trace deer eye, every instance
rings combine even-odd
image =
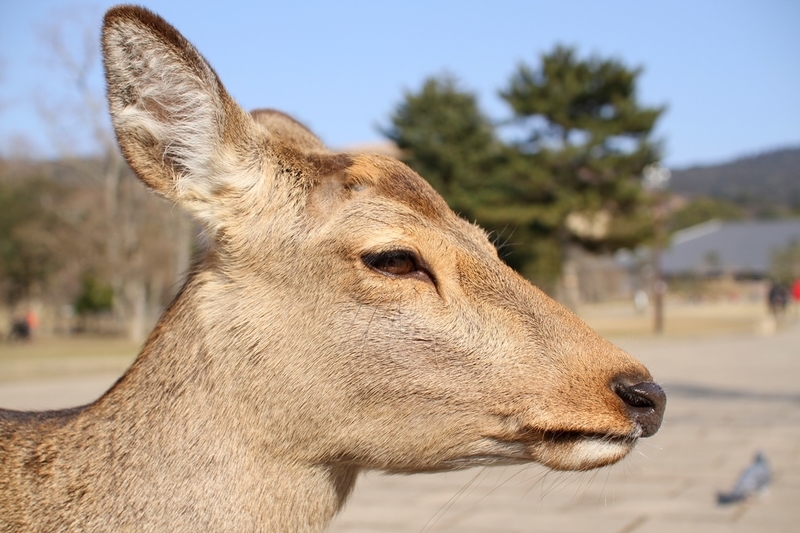
[[[362,257],[362,261],[370,268],[374,270],[392,277],[413,277],[432,282],[432,276],[428,273],[426,269],[420,266],[420,261],[413,252],[405,250],[390,250],[392,251],[379,252],[367,254]]]
[[[368,254],[363,257],[363,262],[372,269],[394,276],[402,276],[407,275],[417,270],[417,263],[414,254],[410,252],[401,250],[391,251]]]

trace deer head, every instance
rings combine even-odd
[[[556,469],[583,470],[612,463],[627,455],[639,438],[653,435],[661,423],[666,398],[644,367],[502,263],[484,231],[455,215],[426,181],[392,157],[332,153],[305,127],[282,113],[266,110],[248,114],[233,101],[208,63],[173,27],[143,8],[119,7],[106,14],[103,43],[110,109],[119,143],[130,165],[146,185],[189,211],[205,226],[212,244],[180,298],[191,303],[192,317],[176,334],[201,340],[221,396],[212,400],[251,431],[252,444],[276,457],[304,464],[338,464],[400,472],[425,471],[535,461]],[[151,339],[151,345],[169,326],[165,321]]]

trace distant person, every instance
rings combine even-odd
[[[641,289],[636,291],[634,298],[634,304],[635,308],[638,313],[643,314],[647,309],[649,305],[649,298],[647,292]]]
[[[770,311],[776,317],[783,314],[789,301],[789,292],[786,287],[777,282],[773,282],[768,293],[768,303]]]
[[[11,329],[8,336],[8,341],[21,340],[29,340],[31,331],[27,321],[24,317],[23,319],[12,320]]]
[[[790,294],[790,299],[792,304],[791,308],[793,318],[797,318],[800,313],[800,279],[796,279],[793,283],[791,287]]]
[[[16,340],[30,340],[35,329],[38,329],[39,321],[38,317],[34,311],[29,309],[23,317],[12,321],[11,328],[8,338],[9,341]]]
[[[36,313],[30,308],[25,315],[25,321],[28,325],[31,334],[38,328],[39,324],[39,319]]]

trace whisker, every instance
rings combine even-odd
[[[482,469],[474,476],[460,489],[443,504],[426,523],[420,531],[420,533],[424,533],[427,531],[431,531],[436,524],[452,507],[471,485],[473,485],[478,478],[483,475],[485,469]]]

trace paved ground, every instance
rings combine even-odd
[[[643,360],[669,393],[665,423],[657,435],[642,442],[632,456],[614,467],[581,474],[549,473],[538,467],[476,469],[455,473],[401,477],[369,474],[362,477],[348,506],[332,526],[329,533],[391,532],[396,533],[450,532],[467,533],[512,532],[595,533],[800,532],[800,326],[767,337],[745,336],[689,339],[627,340],[619,343]],[[44,408],[74,405],[93,399],[117,377],[113,373],[88,377],[0,383],[1,407]],[[750,504],[720,508],[715,504],[716,491],[729,488],[756,450],[763,450],[773,466],[775,479],[769,495]]]
[[[337,533],[388,532],[557,532],[636,533],[795,532],[800,531],[800,327],[768,337],[746,336],[704,339],[625,341],[619,343],[638,356],[664,385],[668,395],[667,417],[657,436],[642,442],[630,458],[610,468],[583,474],[556,474],[537,467],[482,469],[456,473],[403,478],[370,474],[363,478],[347,508],[330,530]],[[763,450],[774,468],[775,480],[768,496],[745,506],[719,507],[714,503],[717,490],[728,489],[756,450]]]

